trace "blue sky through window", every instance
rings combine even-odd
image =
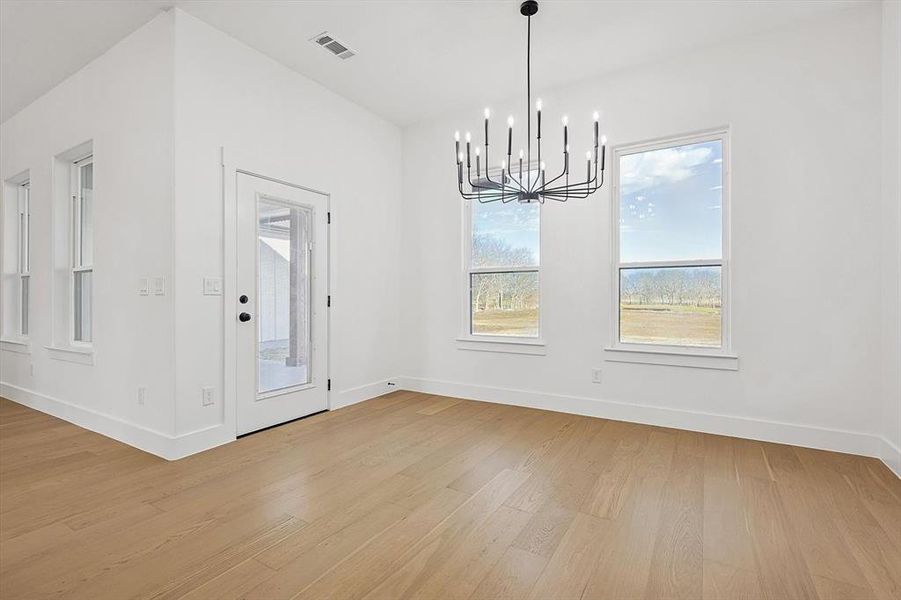
[[[620,247],[621,262],[630,262],[722,258],[722,142],[717,140],[626,155],[620,158]]]

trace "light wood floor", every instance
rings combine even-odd
[[[48,597],[75,598],[307,599],[404,598],[565,598],[901,598],[901,483],[877,460],[811,450],[542,411],[404,392],[268,430],[173,464],[2,399],[0,408],[0,598],[9,599]]]

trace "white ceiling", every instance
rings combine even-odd
[[[351,100],[402,126],[462,106],[475,106],[490,98],[504,98],[524,91],[525,19],[518,14],[519,1],[355,0],[331,1],[209,0],[1,0],[0,5],[0,120],[4,121],[167,7],[177,6]],[[676,51],[710,44],[865,3],[857,0],[606,0],[602,1],[542,0],[538,15],[533,18],[533,92],[672,54]],[[308,41],[311,37],[326,30],[359,53],[343,62]]]

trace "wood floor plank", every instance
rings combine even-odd
[[[705,559],[703,563],[703,591],[702,596],[704,600],[757,600],[763,597],[759,584],[758,576],[756,571],[750,571],[719,563],[715,561]]]
[[[766,598],[817,598],[811,575],[798,546],[795,531],[786,514],[775,483],[747,476],[742,482],[753,549],[758,572],[760,576],[761,590]]]
[[[685,439],[679,435],[671,472],[667,480],[663,497],[663,507],[651,564],[651,575],[645,597],[650,599],[659,598],[700,598],[703,594],[703,500],[704,496],[703,475],[703,458],[696,455],[694,445],[686,446],[680,443]]]
[[[527,596],[547,564],[548,558],[511,546],[483,579],[470,596],[470,600],[519,600]]]
[[[578,512],[529,595],[530,600],[543,600],[547,598],[582,598],[589,580],[594,571],[599,559],[601,550],[605,547],[610,548],[610,540],[608,535],[611,525],[609,521]],[[595,597],[590,594],[586,597]]]
[[[901,590],[901,481],[875,459],[656,427],[403,391],[271,429],[180,461],[169,462],[0,398],[0,598],[273,599],[459,599],[744,598],[898,599]]]

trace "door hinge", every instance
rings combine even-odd
[[[331,224],[331,214],[329,210],[327,213],[327,224]]]
[[[330,307],[331,305],[331,296],[329,295],[327,295],[327,307]]]
[[[330,391],[331,389],[331,379],[328,379],[327,382],[327,391]]]

